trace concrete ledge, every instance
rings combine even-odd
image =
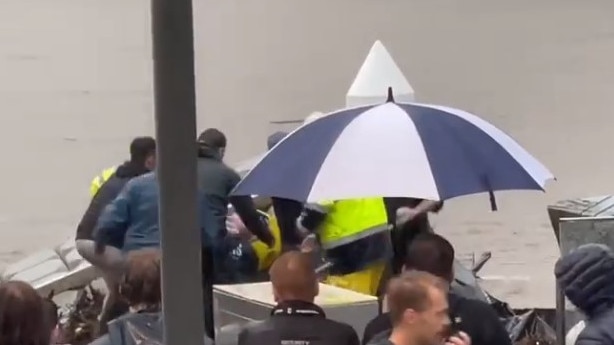
[[[0,275],[0,280],[21,280],[29,283],[33,286],[42,294],[47,294],[52,290],[58,294],[73,288],[85,285],[99,277],[97,270],[81,257],[76,250],[74,240],[71,239],[52,249],[44,249],[29,256],[7,267]]]

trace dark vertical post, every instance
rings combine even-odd
[[[202,278],[200,254],[201,244],[197,215],[196,154],[196,124],[192,0],[152,0],[152,18],[156,133],[158,144],[158,165],[157,170],[160,192],[160,216],[162,259],[162,276],[164,327],[164,344],[169,345],[203,345],[204,339]]]

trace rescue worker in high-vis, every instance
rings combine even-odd
[[[378,198],[364,198],[313,203],[306,204],[302,214],[297,220],[297,227],[302,236],[308,241],[316,237],[327,261],[330,265],[329,274],[326,283],[366,294],[376,295],[387,264],[392,255],[392,250],[389,231],[390,227],[383,198]]]
[[[105,169],[98,175],[92,180],[90,187],[90,196],[93,198],[97,193],[101,186],[112,177],[115,173],[116,172],[117,166],[113,166]]]

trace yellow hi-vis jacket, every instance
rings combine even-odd
[[[95,196],[102,185],[113,176],[117,168],[116,166],[113,166],[102,171],[102,173],[95,177],[92,181],[90,187],[90,196],[93,197]]]
[[[323,221],[318,228],[318,232],[322,249],[330,249],[351,243],[355,241],[390,229],[387,218],[386,210],[383,198],[365,198],[334,201],[325,201],[306,205],[306,208],[322,213],[326,215]]]

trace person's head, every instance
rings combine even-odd
[[[128,254],[123,277],[120,283],[119,290],[121,296],[123,297],[133,310],[158,310],[161,304],[161,269],[160,271],[161,257],[158,249],[142,249],[133,251]]]
[[[52,331],[49,324],[42,298],[33,287],[26,283],[21,281],[11,281],[0,284],[0,344],[5,345],[49,345]]]
[[[412,270],[403,273],[389,282],[387,290],[387,299],[390,316],[393,326],[393,332],[391,337],[400,337],[404,343],[419,345],[439,344],[449,335],[450,327],[450,321],[448,312],[447,291],[447,283],[440,278],[426,272]]]
[[[156,142],[154,138],[150,137],[137,137],[131,142],[130,147],[130,161],[146,168],[149,170],[154,170],[156,163]]]
[[[451,283],[454,278],[454,260],[455,254],[454,249],[450,242],[440,235],[432,233],[421,233],[415,237],[409,245],[407,253],[404,262],[404,270],[417,270],[427,272],[443,279]]]
[[[577,307],[589,317],[589,318],[602,312],[614,308],[614,253],[608,246],[597,244],[586,244],[579,247],[558,259],[555,265],[554,271],[557,283],[568,299]]]
[[[199,145],[204,146],[215,151],[219,154],[220,158],[224,158],[225,151],[227,144],[227,140],[225,135],[219,130],[215,128],[208,128],[201,133],[198,138],[197,141]]]
[[[273,292],[276,302],[281,302],[295,300],[313,302],[319,291],[319,286],[318,279],[311,255],[295,251],[290,251],[283,254],[273,262],[269,270],[269,274],[273,289]]]

